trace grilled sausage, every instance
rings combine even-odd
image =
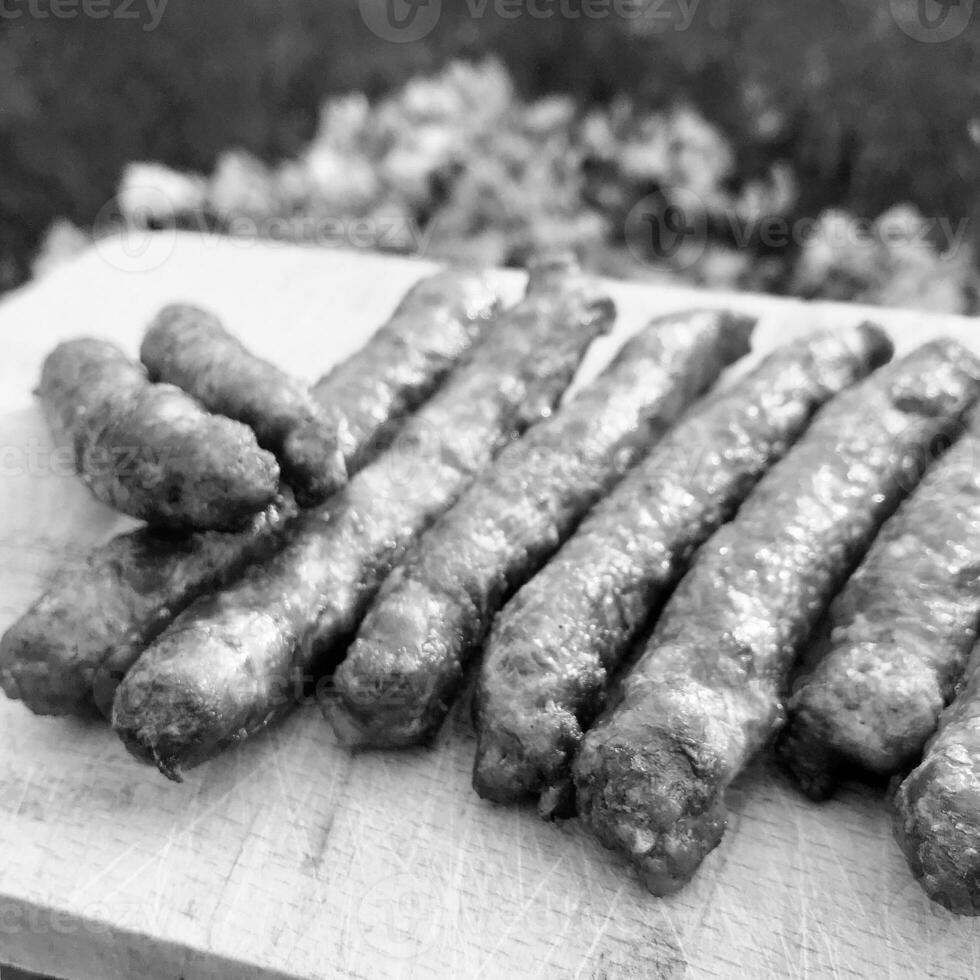
[[[834,602],[828,618],[829,649],[793,693],[788,705],[788,723],[777,748],[808,795],[821,800],[832,793],[842,773],[855,768],[886,776],[906,769],[917,761],[962,675],[980,624],[980,415],[975,412],[967,430],[926,476],[922,484],[887,523],[860,567]]]
[[[548,566],[516,595],[497,620],[479,676],[474,706],[478,737],[473,785],[482,796],[503,803],[538,794],[541,816],[567,815],[573,807],[569,766],[585,731],[604,705],[608,681],[658,613],[698,548],[733,513],[762,476],[803,432],[815,411],[827,400],[883,363],[891,355],[891,344],[878,328],[865,324],[848,329],[820,332],[776,350],[746,376],[693,412],[594,510]]]
[[[314,399],[307,386],[271,363],[253,355],[214,315],[191,305],[168,305],[158,314],[145,335],[139,355],[152,380],[174,384],[190,394],[211,411],[245,423],[253,429],[261,446],[276,454],[283,474],[302,506],[320,503],[344,484],[347,478],[344,458],[339,447],[337,427]]]
[[[732,522],[718,530],[703,548],[670,600],[642,656],[623,681],[618,703],[606,710],[585,737],[573,767],[579,813],[604,844],[621,849],[638,865],[645,884],[656,894],[670,893],[687,881],[725,832],[724,790],[779,727],[789,672],[814,626],[881,526],[919,477],[933,441],[946,438],[980,390],[980,362],[953,341],[936,341],[878,372],[824,406],[801,441],[762,480]]]
[[[81,566],[59,571],[50,589],[0,639],[0,685],[9,697],[21,699],[34,713],[90,716],[110,705],[116,679],[183,608],[203,593],[235,577],[249,562],[261,560],[273,552],[286,522],[296,511],[291,497],[287,495],[251,519],[248,529],[234,533],[210,531],[181,536],[146,527],[117,536],[91,552]]]
[[[332,419],[349,472],[354,474],[388,447],[408,415],[426,401],[482,337],[500,310],[499,296],[487,276],[463,270],[447,270],[422,278],[403,298],[386,324],[373,334],[368,343],[321,378],[312,389],[313,396]]]
[[[73,449],[76,470],[97,498],[122,512],[160,526],[189,530],[235,530],[271,502],[277,491],[280,470],[273,456],[258,447],[253,432],[241,423],[207,413],[199,403],[176,387],[150,383],[141,365],[131,361],[114,345],[89,338],[60,344],[45,360],[38,393],[54,438]]]
[[[147,644],[191,601],[233,580],[248,563],[268,557],[281,540],[279,533],[296,510],[288,494],[282,505],[270,507],[239,533],[200,532],[186,537],[145,529],[120,536],[92,552],[82,567],[60,572],[52,589],[0,640],[0,678],[7,693],[40,713],[92,714],[93,704],[108,717],[117,686]],[[360,350],[318,383],[322,409],[340,421],[351,467],[367,457],[379,432],[395,429],[405,409],[428,396],[485,333],[500,303],[485,276],[456,270],[425,277],[407,293],[388,322]]]
[[[117,691],[112,723],[131,751],[171,776],[264,727],[292,706],[298,680],[321,675],[336,663],[384,577],[426,526],[452,503],[501,447],[553,410],[592,340],[612,324],[613,304],[568,260],[555,260],[533,268],[525,299],[497,321],[473,357],[405,426],[399,444],[376,459],[323,507],[304,512],[292,526],[285,548],[267,565],[253,568],[232,587],[189,607],[142,656]]]
[[[674,423],[683,410],[715,381],[724,368],[748,351],[753,320],[719,311],[694,311],[657,320],[626,344],[606,371],[556,415],[532,428],[522,439],[510,446],[419,541],[401,567],[388,578],[337,675],[329,714],[342,740],[358,745],[393,746],[414,744],[433,735],[462,684],[464,668],[482,643],[494,615],[507,596],[540,567],[584,513]]]
[[[913,872],[932,899],[959,914],[980,916],[980,648],[975,648],[958,695],[942,714],[937,732],[928,744],[921,762],[898,787],[896,798],[896,835]]]

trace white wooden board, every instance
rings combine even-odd
[[[546,826],[530,810],[498,808],[476,798],[469,784],[474,739],[459,705],[433,750],[349,756],[314,708],[173,785],[129,758],[111,732],[98,725],[33,717],[22,705],[0,700],[0,961],[77,980],[197,980],[571,977],[594,978],[864,977],[967,978],[980,976],[980,922],[951,916],[928,902],[912,880],[893,838],[882,793],[854,785],[825,806],[808,803],[771,765],[761,764],[732,789],[730,832],[690,887],[667,901],[646,894],[624,863],[586,837],[576,821]],[[111,337],[135,354],[144,325],[163,302],[186,299],[212,307],[257,351],[310,379],[360,345],[427,265],[384,257],[163,234],[140,244],[113,239],[0,303],[0,630],[6,627],[42,589],[52,571],[127,523],[91,500],[51,449],[30,393],[43,355],[57,341],[80,333]],[[756,342],[759,350],[816,326],[870,315],[860,308],[611,284],[621,312],[615,336],[596,345],[584,373],[593,373],[625,337],[658,311],[723,302],[764,316]],[[952,333],[980,351],[980,336],[973,321],[876,310],[903,350],[938,333]],[[509,296],[520,292],[521,276],[501,274]]]

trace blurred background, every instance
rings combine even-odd
[[[0,289],[10,289],[120,227],[188,227],[208,233],[296,240],[320,248],[354,247],[517,265],[539,244],[574,246],[592,268],[608,274],[974,313],[978,304],[976,209],[980,195],[980,18],[968,0],[280,0],[2,0],[0,18]]]

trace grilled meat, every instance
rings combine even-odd
[[[553,409],[593,339],[611,326],[613,306],[570,260],[560,259],[533,267],[525,299],[498,319],[473,359],[454,373],[444,388],[406,423],[398,445],[375,459],[326,505],[304,512],[291,527],[286,546],[267,565],[251,568],[235,585],[189,607],[142,656],[117,690],[112,723],[132,751],[171,776],[261,729],[292,706],[297,690],[335,665],[381,582],[414,540],[458,496],[500,448]]]
[[[829,650],[797,687],[788,704],[788,723],[779,740],[779,750],[808,795],[821,800],[832,793],[842,773],[855,768],[887,776],[914,765],[953,695],[977,636],[980,610],[980,412],[975,412],[967,430],[925,477],[922,484],[887,523],[860,567],[834,602],[828,618]]]
[[[608,681],[659,612],[699,546],[731,516],[765,472],[804,431],[816,409],[889,358],[892,345],[877,327],[866,325],[818,333],[776,350],[750,373],[691,413],[586,519],[552,562],[524,587],[498,617],[479,677],[475,702],[478,743],[473,782],[480,795],[503,803],[538,794],[540,812],[546,817],[568,814],[573,804],[569,766],[584,733],[605,703]]]
[[[725,789],[781,724],[789,671],[811,631],[884,522],[921,475],[931,445],[954,429],[980,389],[980,362],[953,341],[936,341],[923,347],[834,399],[818,413],[805,436],[762,480],[732,522],[714,533],[669,601],[645,651],[623,681],[620,696],[587,733],[573,767],[579,813],[605,845],[622,849],[639,867],[644,883],[656,894],[670,893],[687,881],[725,832]]]
[[[335,698],[328,712],[341,738],[358,745],[386,746],[415,744],[433,735],[462,684],[465,666],[481,645],[493,617],[505,599],[546,561],[587,509],[617,481],[645,449],[661,438],[685,408],[714,382],[726,365],[748,352],[752,320],[718,311],[696,311],[656,320],[625,346],[604,374],[552,418],[533,427],[523,439],[511,445],[418,542],[404,563],[386,582],[335,677]]]
[[[320,503],[347,481],[346,465],[339,447],[337,425],[324,413],[304,383],[250,352],[214,315],[191,305],[171,305],[164,308],[149,327],[141,347],[141,359],[152,380],[174,384],[190,394],[211,411],[245,423],[253,429],[261,446],[277,455],[284,479],[291,485],[299,502],[305,506]]]
[[[160,526],[188,530],[235,530],[273,501],[278,488],[279,468],[273,456],[259,447],[251,430],[241,423],[209,414],[200,404],[175,386],[150,383],[142,366],[131,361],[114,345],[89,338],[60,344],[45,360],[38,393],[55,440],[72,448],[77,472],[97,498],[122,512]]]
[[[898,787],[895,801],[896,811],[895,828],[897,837],[913,872],[931,898],[959,914],[980,916],[980,648],[975,648],[958,695],[942,714],[937,732],[928,744],[921,762]]]
[[[96,706],[107,712],[117,681],[153,638],[198,596],[235,577],[248,563],[264,559],[275,550],[285,524],[297,508],[288,494],[251,520],[247,529],[234,533],[211,531],[180,535],[145,527],[115,537],[91,552],[81,566],[61,570],[48,591],[0,639],[0,685],[8,696],[22,700],[32,711],[41,714],[96,715]]]

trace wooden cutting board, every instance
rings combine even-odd
[[[730,831],[689,888],[665,901],[648,895],[625,864],[585,835],[577,821],[547,826],[529,809],[499,808],[478,799],[469,786],[473,739],[466,711],[459,705],[432,750],[349,755],[314,707],[173,785],[131,759],[107,727],[39,717],[0,696],[0,961],[76,980],[196,980],[573,977],[592,978],[866,977],[965,978],[980,976],[980,920],[957,919],[929,903],[911,878],[892,836],[883,792],[853,785],[824,806],[809,803],[766,761],[732,788]],[[213,307],[256,351],[311,379],[362,343],[412,282],[431,267],[402,259],[163,233],[145,241],[111,239],[0,304],[0,630],[23,611],[57,567],[128,524],[89,498],[52,450],[31,395],[42,358],[55,342],[79,334],[104,335],[136,353],[142,330],[161,303],[185,299]],[[615,335],[595,345],[583,374],[592,375],[624,338],[657,312],[694,305],[727,304],[762,315],[758,351],[819,325],[850,322],[873,313],[861,308],[610,283],[621,312]],[[935,334],[952,333],[980,351],[980,334],[974,321],[876,310],[902,351]],[[520,293],[521,275],[501,273],[508,296]]]

